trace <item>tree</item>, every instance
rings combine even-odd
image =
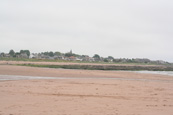
[[[54,53],[54,55],[61,56],[62,55],[60,51],[59,53],[58,51]]]
[[[97,54],[96,53],[93,57],[93,58],[98,59],[100,59],[100,56]]]
[[[14,56],[15,57],[17,57],[21,54],[18,52],[16,52]]]
[[[105,57],[104,62],[109,62],[107,58],[106,59]]]
[[[0,57],[4,57],[5,53],[1,52],[3,53],[0,53]]]
[[[29,58],[30,55],[30,51],[28,50],[20,50],[20,54],[25,53],[26,53]]]
[[[48,56],[49,54],[49,52],[42,52],[41,54]]]
[[[108,56],[108,60],[109,59],[113,60],[115,58],[111,56]]]
[[[10,50],[9,53],[12,58],[13,56],[14,58],[15,54],[14,50]]]
[[[51,50],[51,52],[49,52],[49,56],[52,57],[54,56],[54,54]]]
[[[93,57],[95,61],[100,61],[101,59],[99,55],[97,54],[96,53]]]
[[[66,58],[67,57],[70,57],[74,55],[70,53],[65,53]]]

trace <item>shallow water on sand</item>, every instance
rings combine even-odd
[[[55,77],[47,77],[33,76],[27,76],[13,75],[0,75],[0,81],[13,80],[26,80],[39,79],[55,79]]]
[[[21,80],[41,80],[50,79],[48,80],[55,79],[98,79],[113,80],[119,80],[134,81],[139,81],[154,82],[152,81],[157,82],[173,82],[173,80],[161,80],[149,79],[133,78],[125,78],[115,77],[117,78],[111,77],[50,77],[34,76],[28,76],[12,75],[0,75],[0,81],[6,81]]]

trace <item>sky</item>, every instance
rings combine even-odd
[[[0,0],[0,52],[9,52],[12,48],[15,52],[22,50],[27,49],[34,53],[48,51],[59,51],[64,53],[68,52],[72,49],[74,53],[92,56],[98,54],[103,57],[112,56],[115,58],[148,58],[152,60],[162,60],[170,62],[173,62],[173,14],[173,0]]]

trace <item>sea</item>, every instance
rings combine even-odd
[[[147,73],[152,74],[156,74],[165,75],[172,76],[173,78],[173,71],[135,71],[133,72],[140,73],[144,73],[149,74]]]

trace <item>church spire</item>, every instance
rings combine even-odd
[[[72,50],[70,50],[70,54],[72,54]]]

